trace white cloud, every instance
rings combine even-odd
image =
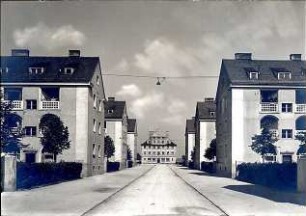
[[[150,92],[143,96],[134,100],[131,104],[130,111],[138,118],[144,118],[146,113],[147,115],[149,111],[157,110],[154,109],[164,106],[164,96],[162,93],[158,93],[153,91],[154,92]]]
[[[31,27],[27,27],[23,29],[18,29],[14,31],[13,35],[16,46],[21,47],[41,47],[48,50],[54,50],[58,48],[67,47],[79,47],[83,45],[85,41],[86,37],[81,31],[77,30],[71,25],[66,25],[55,28],[49,27],[43,23],[39,23],[35,26]]]
[[[165,117],[162,119],[161,120],[162,122],[174,125],[178,125],[183,123],[181,122],[184,122],[184,113],[187,109],[187,107],[186,103],[179,99],[171,99],[171,100],[168,106],[167,105],[167,110],[166,117]]]
[[[142,93],[140,89],[137,85],[133,84],[128,84],[130,85],[125,85],[121,86],[121,88],[116,94],[116,95],[121,96],[126,96],[139,97]]]

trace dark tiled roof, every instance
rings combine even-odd
[[[152,144],[147,141],[149,140],[146,141],[140,145],[143,146],[148,146],[146,145],[151,146],[149,145],[154,146],[176,146],[178,145],[173,142],[168,143],[170,144]]]
[[[191,119],[187,119],[186,122],[186,133],[194,133],[195,131],[195,119],[193,118]]]
[[[229,78],[230,83],[240,85],[279,85],[306,86],[306,61],[300,60],[232,60],[224,59],[222,62],[222,72],[227,74]],[[291,76],[292,76],[290,80],[278,80],[277,75],[278,72],[287,72],[291,72]],[[259,71],[259,76],[258,80],[250,80],[248,73],[248,72],[252,71]]]
[[[216,103],[213,101],[207,101],[203,102],[197,102],[196,113],[196,118],[198,119],[215,120],[215,114],[213,115],[211,115],[211,112],[215,112],[216,110]]]
[[[105,119],[122,119],[125,111],[126,102],[124,101],[111,101],[109,100],[104,102],[105,115]]]
[[[136,119],[128,119],[128,132],[136,132]]]
[[[1,56],[1,68],[8,67],[8,73],[2,73],[1,78],[1,83],[22,82],[27,82],[36,83],[41,82],[74,83],[88,83],[91,79],[99,62],[99,57],[40,57],[32,56],[28,57],[14,56]],[[29,67],[44,67],[45,69],[44,73],[35,75],[33,74],[29,75]],[[64,74],[64,67],[74,67],[74,73],[70,75],[68,74]]]

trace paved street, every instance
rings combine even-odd
[[[31,215],[48,216],[61,215],[65,216],[96,215],[112,215],[117,216],[144,215],[223,215],[240,216],[244,215],[269,216],[306,216],[305,194],[273,190],[268,188],[239,181],[232,179],[208,175],[200,171],[187,169],[187,168],[174,165],[144,165],[120,171],[59,184],[35,189],[27,191],[7,192],[1,194],[1,215],[24,216]]]
[[[222,215],[221,211],[191,187],[187,185],[184,181],[175,175],[167,165],[157,165],[152,170],[125,189],[107,201],[90,211],[85,215],[154,215]]]

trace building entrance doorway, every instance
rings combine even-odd
[[[157,163],[160,163],[160,158],[157,158]]]

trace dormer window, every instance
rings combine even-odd
[[[1,75],[6,74],[7,74],[9,70],[8,67],[2,67],[4,68],[0,68],[0,71]]]
[[[251,72],[249,72],[249,79],[252,80],[258,80],[259,74],[259,72],[253,71]]]
[[[215,117],[215,112],[211,111],[210,113],[210,117]]]
[[[278,80],[290,80],[291,78],[291,73],[289,72],[278,72]]]
[[[29,67],[29,74],[37,74],[35,75],[39,74],[43,74],[45,70],[45,68],[43,67]]]
[[[96,78],[96,84],[99,85],[100,83],[100,79],[98,75]]]
[[[114,110],[113,109],[109,109],[108,112],[108,114],[110,114],[114,112]]]
[[[74,72],[74,68],[70,67],[65,67],[64,70],[64,74],[67,74],[72,75]]]

